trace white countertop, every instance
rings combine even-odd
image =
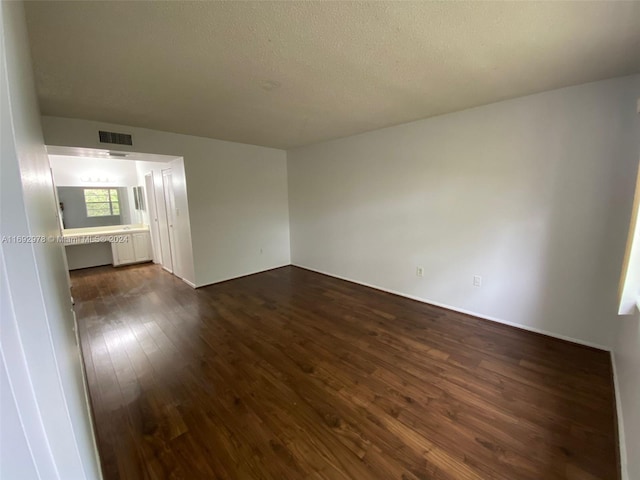
[[[142,224],[134,224],[132,225],[118,225],[99,227],[93,227],[69,229],[64,229],[62,233],[63,239],[65,244],[71,245],[113,241],[113,236],[123,235],[132,233],[149,232],[149,226]]]

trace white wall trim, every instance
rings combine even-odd
[[[558,339],[601,350],[611,352],[611,348],[598,344],[577,339],[545,330],[523,325],[518,323],[508,321],[494,317],[484,315],[471,311],[455,307],[428,299],[423,298],[371,284],[327,272],[299,264],[293,263],[291,265],[301,268],[332,277],[358,284],[364,286],[396,295],[427,304],[443,308],[493,322],[499,323],[520,329],[541,334]]]
[[[611,359],[614,388],[617,424],[618,432],[620,469],[621,471],[621,480],[629,480],[627,456],[625,431],[624,427],[622,403],[615,357],[615,352],[611,351]]]
[[[195,284],[188,280],[184,278],[181,278],[182,281],[192,288],[195,289],[197,288]]]
[[[93,407],[91,403],[85,365],[84,359],[84,355],[82,351],[76,312],[74,307],[75,303],[72,296],[72,306],[71,310],[73,318],[74,327],[73,328],[79,350],[79,363],[82,375],[82,382],[84,398],[87,406],[89,424],[91,429],[91,438],[95,457],[99,466],[98,471],[99,476],[97,480],[103,480],[102,462],[97,443],[97,431],[94,422],[93,411]]]

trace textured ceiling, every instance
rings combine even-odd
[[[274,2],[51,2],[25,2],[40,106],[43,114],[103,121],[280,148],[303,145],[551,89],[640,72],[640,2],[508,2]]]

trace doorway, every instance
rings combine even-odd
[[[73,197],[57,199],[58,206],[64,203],[65,220],[101,221],[107,223],[64,225],[62,233],[63,237],[82,234],[81,238],[108,232],[99,238],[107,239],[117,235],[123,235],[137,241],[134,246],[145,255],[134,256],[136,261],[122,263],[113,242],[107,241],[68,244],[65,249],[69,270],[106,265],[120,266],[126,264],[152,260],[168,272],[180,278],[190,286],[194,286],[184,164],[183,158],[164,155],[127,152],[115,152],[85,148],[49,146],[48,151],[56,192],[73,193]],[[105,200],[95,195],[108,190],[110,196]],[[87,199],[89,194],[95,194],[93,198]],[[82,195],[75,195],[79,191]]]

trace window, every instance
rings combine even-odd
[[[635,195],[628,237],[627,246],[624,259],[622,275],[620,285],[620,297],[619,314],[630,314],[634,313],[634,307],[640,308],[640,166],[639,164],[637,178]]]
[[[87,217],[114,216],[120,215],[120,209],[117,189],[113,188],[104,188],[102,189],[84,189],[84,196],[86,207]]]

